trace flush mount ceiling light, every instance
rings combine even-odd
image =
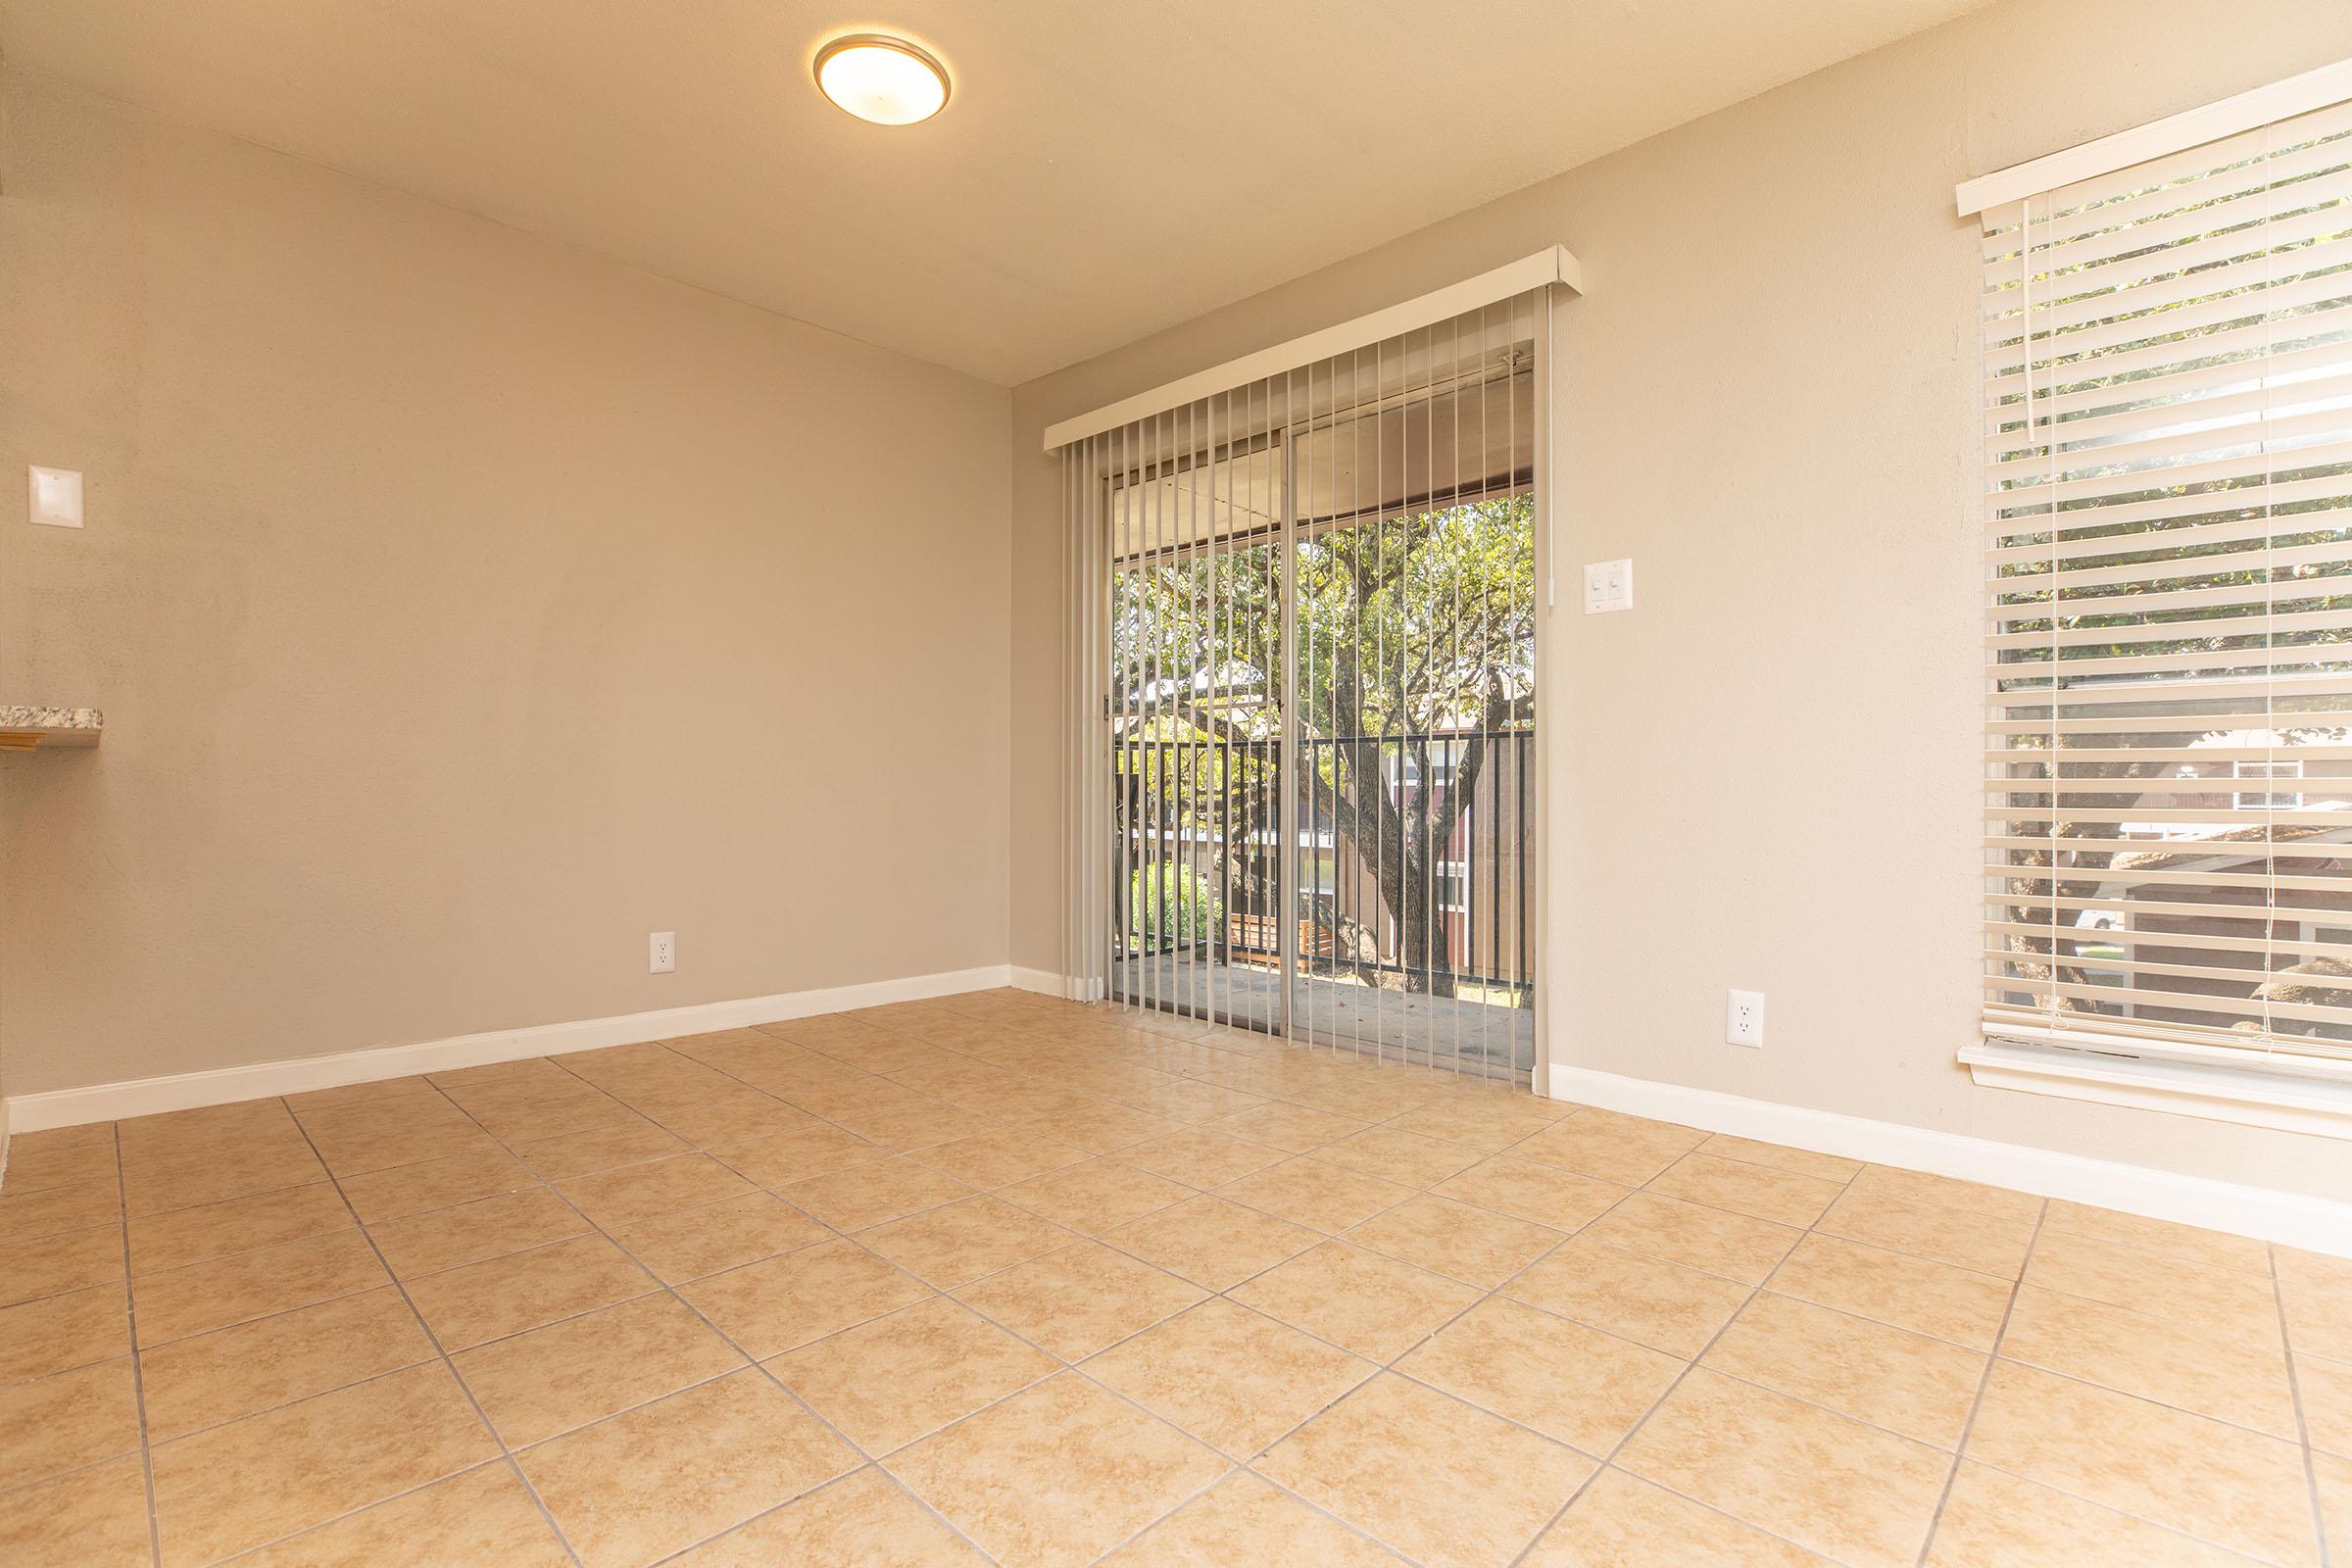
[[[928,52],[906,40],[884,34],[860,33],[835,38],[819,49],[812,69],[821,92],[839,108],[864,121],[889,125],[911,124],[931,118],[945,106],[951,89],[946,68]]]

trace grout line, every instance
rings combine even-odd
[[[1996,1331],[1968,1412],[1953,1448],[1953,1457],[1930,1519],[1928,1529],[1914,1560],[1918,1568],[1925,1568],[1956,1485],[1973,1431],[1992,1376],[1999,1363],[2001,1350],[2035,1249],[2038,1245],[2050,1205],[2045,1199],[2038,1205],[2025,1255],[2020,1259],[2018,1276],[2012,1283],[2000,1327]]]
[[[505,1461],[510,1472],[522,1487],[575,1565],[582,1561],[561,1530],[536,1488],[522,1471],[512,1450],[489,1418],[470,1388],[459,1373],[449,1352],[437,1333],[416,1306],[406,1284],[393,1270],[373,1238],[360,1218],[343,1189],[340,1178],[328,1167],[328,1179],[334,1186],[337,1197],[342,1200],[378,1264],[434,1348],[443,1369],[467,1401],[482,1429]],[[307,1142],[311,1141],[309,1130],[295,1117],[295,1122]],[[326,1163],[313,1142],[312,1152],[323,1167]],[[307,1529],[329,1523],[332,1519],[313,1521]],[[444,1475],[428,1485],[451,1479]],[[287,1106],[289,1116],[293,1115],[292,1107]]]
[[[1786,1260],[1788,1253],[1784,1251],[1781,1259],[1776,1261],[1773,1269],[1766,1272],[1765,1278],[1752,1286],[1739,1307],[1735,1309],[1697,1350],[1686,1360],[1682,1368],[1668,1385],[1628,1428],[1606,1454],[1599,1456],[1599,1461],[1590,1475],[1573,1491],[1569,1496],[1536,1532],[1511,1560],[1514,1566],[1525,1561],[1535,1548],[1560,1522],[1591,1488],[1594,1480],[1614,1467],[1619,1456],[1654,1416],[1673,1396],[1691,1373],[1699,1368],[1701,1362],[1733,1325],[1739,1322],[1755,1300],[1764,1291],[1772,1275],[1778,1271],[1779,1263]],[[1847,1177],[1844,1183],[1840,1184],[1840,1197],[1850,1190],[1853,1182],[1861,1176],[1864,1166]],[[1822,1215],[1817,1215],[1814,1221],[1803,1229],[1804,1234],[1811,1234],[1822,1216],[1826,1214],[1838,1200],[1833,1200],[1823,1206]],[[1740,1523],[1777,1539],[1788,1539],[1742,1518]],[[1611,1210],[1628,1200],[1637,1193],[1648,1191],[1646,1185],[1635,1189],[1616,1204],[1611,1204]],[[1798,1242],[1791,1242],[1788,1251],[1792,1252],[1801,1240],[1801,1235]],[[1673,1488],[1663,1488],[1672,1493]],[[1646,1481],[1646,1477],[1635,1477]],[[1636,1474],[1628,1470],[1629,1475]],[[1673,1493],[1680,1497],[1680,1493]]]
[[[863,1447],[856,1443],[834,1423],[817,1410],[787,1385],[768,1367],[759,1358],[750,1354],[748,1350],[730,1335],[710,1319],[696,1303],[685,1298],[676,1288],[662,1281],[649,1270],[636,1257],[634,1253],[617,1242],[604,1226],[583,1211],[579,1210],[576,1204],[572,1207],[590,1228],[592,1232],[602,1238],[607,1244],[617,1250],[651,1279],[657,1288],[656,1292],[650,1292],[645,1294],[663,1294],[691,1313],[710,1332],[737,1354],[743,1357],[746,1365],[729,1371],[719,1376],[733,1376],[742,1371],[755,1370],[766,1379],[768,1383],[782,1393],[843,1445],[860,1460],[861,1464],[853,1467],[842,1475],[828,1479],[827,1485],[836,1480],[846,1479],[848,1475],[856,1473],[857,1469],[861,1468],[865,1465],[872,1465],[910,1497],[921,1507],[939,1519],[945,1528],[949,1530],[958,1539],[973,1546],[974,1551],[980,1550],[976,1543],[972,1543],[962,1530],[914,1493],[896,1477],[881,1466],[875,1456],[866,1451]],[[673,1390],[668,1393],[628,1407],[621,1411],[614,1412],[579,1427],[570,1429],[574,1432],[584,1431],[590,1428],[617,1418],[656,1402],[672,1396],[683,1390]],[[572,1550],[568,1539],[542,1500],[540,1506],[550,1525],[556,1531],[557,1537],[564,1543],[567,1550]],[[774,1507],[779,1508],[787,1506],[818,1489],[812,1488],[778,1502]],[[722,1535],[740,1528],[744,1525],[750,1523],[751,1519],[744,1519],[731,1524],[718,1534]],[[452,1369],[452,1376],[457,1376],[462,1387],[466,1387],[462,1375],[458,1374],[453,1364]],[[679,1053],[671,1052],[671,1054],[676,1055],[682,1060],[692,1060]],[[533,1488],[533,1498],[538,1501],[538,1494]],[[470,1389],[466,1388],[468,1399],[472,1397]],[[814,1216],[809,1216],[816,1223],[823,1225],[822,1220],[814,1220]],[[577,1552],[573,1551],[574,1562],[578,1561]],[[983,1557],[991,1556],[985,1552],[980,1552]],[[691,1545],[703,1544],[699,1542],[690,1544],[689,1550]],[[521,1472],[517,1464],[516,1469],[518,1476]],[[662,1216],[644,1216],[649,1219]],[[605,1308],[599,1307],[590,1310],[602,1310]],[[558,1196],[561,1200],[564,1196],[559,1192]],[[701,1383],[689,1387],[701,1387]],[[588,1314],[582,1313],[574,1316],[583,1316]],[[775,1510],[769,1509],[761,1512],[770,1512]],[[706,1540],[716,1539],[715,1537],[706,1538]],[[669,1050],[665,1045],[661,1049]],[[755,1514],[754,1519],[762,1515]],[[504,1446],[503,1440],[501,1440],[502,1450]],[[704,1382],[716,1381],[712,1379]],[[926,1283],[925,1288],[930,1289]],[[792,1205],[797,1209],[798,1205]],[[495,1438],[495,1428],[493,1434]]]
[[[2278,1315],[2287,1373],[2288,1390],[2296,1423],[2321,1568],[2328,1568],[2332,1559],[2325,1512],[2318,1483],[2317,1463],[2300,1388],[2293,1338],[2284,1300],[2284,1285],[2278,1268],[2277,1250],[2274,1247],[2269,1252],[2272,1270],[2274,1302]]]
[[[157,1505],[153,1456],[145,1400],[142,1348],[138,1331],[137,1309],[130,1264],[127,1201],[124,1186],[120,1133],[114,1136],[120,1230],[123,1272],[122,1284],[133,1384],[139,1453],[142,1466],[152,1561],[161,1568],[160,1518]]]

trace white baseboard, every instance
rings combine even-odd
[[[832,988],[736,1000],[189,1073],[12,1097],[0,1105],[0,1127],[21,1133],[296,1093],[404,1076],[781,1021],[879,1004],[1000,988],[1015,983],[1009,966],[998,965]]]
[[[2352,1204],[2285,1192],[1745,1098],[1739,1096],[1554,1064],[1548,1092],[1555,1099],[1875,1163],[1973,1181],[2352,1257]]]

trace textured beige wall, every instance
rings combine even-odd
[[[90,523],[82,534],[28,525],[20,489],[0,519],[0,694],[105,708],[110,727],[100,750],[0,761],[8,1091],[17,1093],[1003,962],[1006,947],[1007,395],[1005,391],[217,135],[172,128],[44,78],[0,76],[0,478],[38,461],[86,470]],[[679,972],[646,973],[647,933],[678,932]]]
[[[1550,843],[1553,1059],[1574,1065],[2264,1185],[2352,1199],[2352,1156],[2342,1143],[1975,1088],[1953,1056],[1972,1036],[1978,989],[1980,648],[1975,228],[1953,213],[1954,181],[2352,54],[2352,6],[2317,0],[2010,0],[1430,227],[1319,273],[1017,390],[1014,405],[1013,961],[1054,966],[1060,932],[1054,872],[1058,490],[1038,439],[1045,424],[1247,351],[1363,313],[1560,241],[1579,254],[1591,290],[1558,319],[1557,544],[1563,603],[1574,606],[1579,562],[1629,555],[1638,563],[1639,608],[1628,615],[1560,615],[1543,720],[1552,737]],[[1770,1047],[1755,1053],[1721,1044],[1728,986],[1770,994]]]

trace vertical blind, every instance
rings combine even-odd
[[[2352,102],[2334,104],[1984,211],[1984,433],[1988,548],[1984,1029],[1986,1036],[2331,1076],[2352,1059]]]
[[[1536,484],[1547,296],[1523,284],[1467,310],[1253,376],[1085,433],[1060,445],[1068,524],[1066,670],[1071,737],[1069,969],[1084,994],[1460,1071],[1521,1078],[1534,1068],[1535,635],[1539,603]]]

